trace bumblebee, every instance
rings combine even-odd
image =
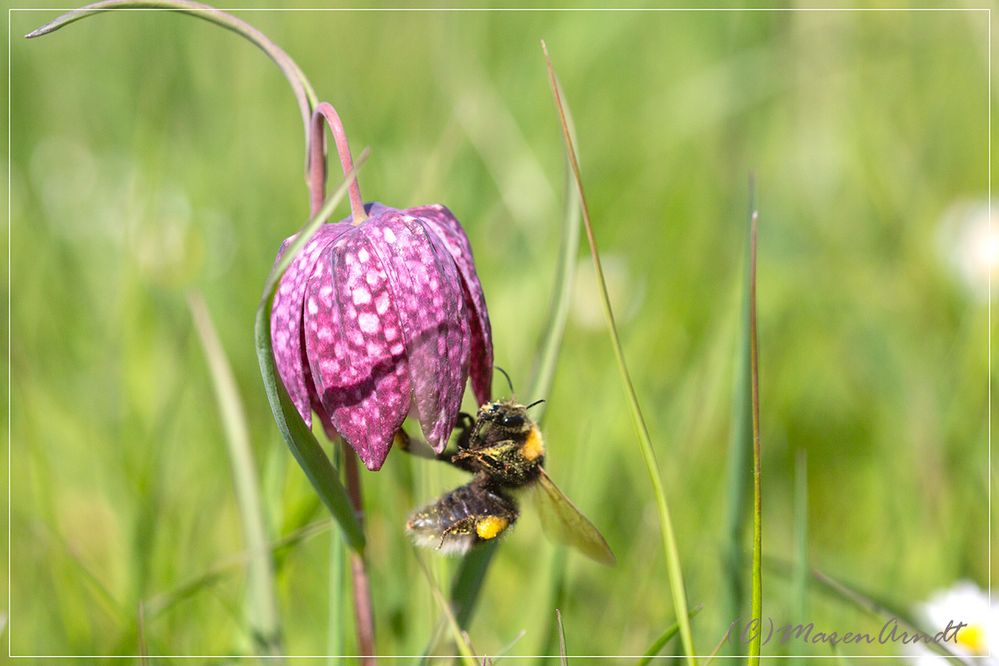
[[[556,540],[576,548],[589,557],[604,564],[615,564],[614,555],[600,532],[558,488],[543,469],[545,446],[540,429],[528,413],[528,409],[538,403],[526,406],[508,400],[487,403],[481,406],[475,418],[463,413],[459,417],[456,451],[432,456],[476,475],[471,482],[445,494],[435,502],[414,512],[406,523],[406,530],[417,545],[434,548],[449,554],[462,554],[475,546],[498,538],[514,524],[519,516],[519,508],[512,491],[523,488],[529,489],[539,510],[545,532]],[[417,454],[405,433],[400,431],[401,447]]]

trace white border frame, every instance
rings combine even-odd
[[[242,8],[218,7],[227,13],[285,12],[411,12],[424,13],[477,12],[564,13],[632,12],[647,13],[680,12],[712,13],[757,12],[781,13],[786,12],[887,13],[902,12],[960,13],[979,12],[987,14],[987,205],[989,235],[993,237],[991,148],[992,136],[992,39],[990,7],[927,7],[915,8],[897,7],[875,8],[844,7],[786,8],[761,7],[755,8],[699,8],[695,7],[653,8],[632,7],[620,8],[532,8],[526,7],[426,8]],[[0,631],[7,634],[9,659],[286,659],[360,659],[357,655],[17,655],[11,653],[12,535],[11,527],[12,411],[12,262],[11,248],[12,230],[12,96],[11,73],[12,20],[14,12],[67,12],[77,8],[42,8],[12,7],[8,9],[7,128],[7,291],[8,296],[7,319],[7,439],[8,445],[7,504],[7,572],[8,576],[7,615]],[[990,612],[992,608],[992,448],[991,444],[992,370],[991,340],[992,302],[992,266],[990,262],[988,279],[987,330],[987,527],[987,588]],[[762,659],[907,659],[901,655],[760,655]],[[645,655],[570,655],[566,659],[642,659]],[[502,655],[496,659],[512,660],[558,658],[558,655]],[[110,8],[102,11],[172,12],[176,10],[155,8]],[[694,655],[695,659],[747,659],[749,655]],[[424,655],[374,656],[377,660],[418,659]],[[993,659],[991,648],[990,654],[981,656],[961,656],[965,660],[979,661]],[[658,656],[652,661],[682,659],[687,657]],[[437,658],[461,659],[461,655],[442,655]]]

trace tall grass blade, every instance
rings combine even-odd
[[[842,582],[816,569],[811,569],[812,577],[824,587],[827,591],[852,604],[863,611],[876,616],[887,621],[894,619],[903,625],[902,629],[911,632],[929,633],[932,637],[933,632],[924,632],[919,621],[903,608],[891,602],[876,597],[860,590],[856,587]],[[951,658],[952,663],[960,664],[965,662],[956,658],[957,656],[946,642],[938,642],[930,641],[925,643],[926,647],[936,651],[940,654]]]
[[[575,194],[571,171],[567,168],[565,186],[565,208],[563,219],[561,240],[549,318],[545,326],[536,368],[527,395],[532,400],[550,396],[571,304],[576,260],[580,244],[579,203]],[[451,600],[460,626],[466,629],[470,621],[496,545],[492,543],[473,551],[465,556],[460,565],[451,589]],[[534,415],[540,426],[543,422],[547,403],[543,403],[534,408]],[[571,117],[567,118],[571,129]]]
[[[248,550],[240,554],[219,563],[208,570],[173,589],[156,595],[142,602],[144,607],[144,616],[153,618],[172,608],[178,603],[212,586],[230,574],[247,565],[253,556]],[[275,559],[280,550],[293,547],[330,529],[333,522],[325,519],[304,526],[269,544],[268,548]]]
[[[568,663],[564,628],[560,611],[557,607],[555,611],[556,622],[558,630],[560,662],[563,666],[567,666]]]
[[[688,664],[696,664],[696,655],[689,621],[686,594],[672,522],[648,429],[625,361],[595,239],[574,144],[569,130],[565,108],[559,90],[558,82],[546,45],[542,40],[551,86],[559,116],[567,154],[575,180],[585,229],[590,248],[604,311],[613,349],[638,435],[640,450],[650,477],[659,517],[661,534],[674,608],[680,627],[680,633]]]
[[[456,646],[462,658],[462,662],[467,666],[478,666],[472,649],[450,605],[439,588],[421,556],[416,553],[416,559],[430,587],[433,596],[445,617]]]
[[[746,520],[749,514],[750,453],[752,446],[752,407],[750,381],[750,316],[749,280],[751,245],[750,240],[751,226],[745,226],[745,262],[741,312],[741,327],[737,351],[728,452],[727,491],[727,501],[723,553],[723,567],[726,613],[723,619],[725,624],[743,615],[745,608],[746,580],[743,560]],[[755,188],[751,178],[750,185],[750,204],[748,217],[751,219],[755,206]],[[738,645],[733,643],[732,650],[739,651]]]
[[[715,660],[722,648],[724,643],[729,642],[730,636],[730,632],[728,629],[719,640],[705,661],[702,666],[710,666]]]
[[[259,489],[259,482],[252,452],[245,410],[227,357],[203,298],[197,293],[189,295],[188,303],[209,369],[222,422],[246,547],[250,554],[247,579],[248,588],[247,611],[251,631],[259,653],[274,656],[282,654],[281,624],[279,615],[272,557]]]
[[[367,154],[365,149],[355,164],[355,168],[331,195],[310,222],[300,231],[295,240],[288,248],[266,282],[261,303],[256,313],[255,336],[257,354],[264,386],[275,421],[289,448],[323,502],[327,507],[342,530],[350,547],[359,553],[364,547],[364,536],[360,524],[348,498],[347,493],[328,457],[298,413],[277,375],[271,343],[270,324],[270,310],[278,283],[293,259],[323,223],[327,221],[346,194]]]
[[[637,666],[646,666],[659,654],[669,641],[673,639],[679,632],[680,626],[678,622],[674,622],[660,635],[646,651],[641,659],[638,661]],[[691,609],[688,617],[692,619],[702,610],[703,606],[698,605]]]
[[[900,626],[898,630],[933,635],[935,631],[927,631],[915,617],[901,605],[869,592],[854,585],[845,583],[815,568],[809,570],[810,579],[820,584],[815,589],[824,593],[831,598],[848,603],[866,614],[887,621],[896,620]],[[764,559],[768,569],[785,577],[793,576],[794,564],[785,560],[769,556]],[[957,657],[945,641],[937,642],[930,641],[925,643],[926,647],[948,657]],[[950,659],[954,663],[964,663],[957,659]]]
[[[756,618],[762,623],[762,523],[761,468],[759,385],[757,309],[757,237],[758,215],[754,210],[751,220],[751,233],[750,246],[751,250],[749,295],[750,347],[752,406],[754,480],[752,586],[751,603],[751,618]],[[748,666],[758,666],[760,660],[762,631],[757,631],[749,646]]]
[[[807,453],[803,450],[798,450],[796,457],[794,484],[793,531],[794,555],[791,578],[791,599],[792,619],[795,623],[802,622],[808,617],[807,601],[809,569],[808,558],[808,500],[807,477]]]
[[[521,629],[514,638],[499,650],[497,652],[494,658],[498,660],[499,658],[507,655],[526,634],[526,630]]]

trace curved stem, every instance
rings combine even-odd
[[[303,72],[287,53],[259,31],[244,21],[208,5],[188,0],[105,0],[66,13],[26,35],[28,39],[44,36],[76,21],[107,10],[169,10],[194,16],[237,33],[258,47],[276,63],[293,89],[301,113],[307,146],[312,109],[318,104],[318,98],[311,84]]]
[[[323,132],[323,120],[330,127],[344,174],[352,172],[353,167],[349,144],[342,122],[335,108],[328,101],[317,104],[311,119],[308,141],[309,153],[308,179],[311,205],[313,213],[321,206],[324,200],[327,169],[325,143],[325,136]],[[349,194],[353,223],[358,224],[367,218],[358,183],[356,178],[351,182]]]

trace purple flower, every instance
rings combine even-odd
[[[396,432],[410,412],[418,419],[427,441],[438,452],[443,450],[454,426],[468,376],[479,404],[489,401],[492,367],[491,331],[484,296],[474,266],[470,244],[459,222],[447,208],[438,204],[399,211],[376,203],[366,206],[370,217],[355,225],[350,218],[322,226],[287,269],[275,295],[271,317],[272,344],[278,372],[300,415],[309,426],[313,409],[331,437],[338,433],[355,449],[369,470],[381,468]],[[278,259],[293,240],[294,236],[283,243]]]

